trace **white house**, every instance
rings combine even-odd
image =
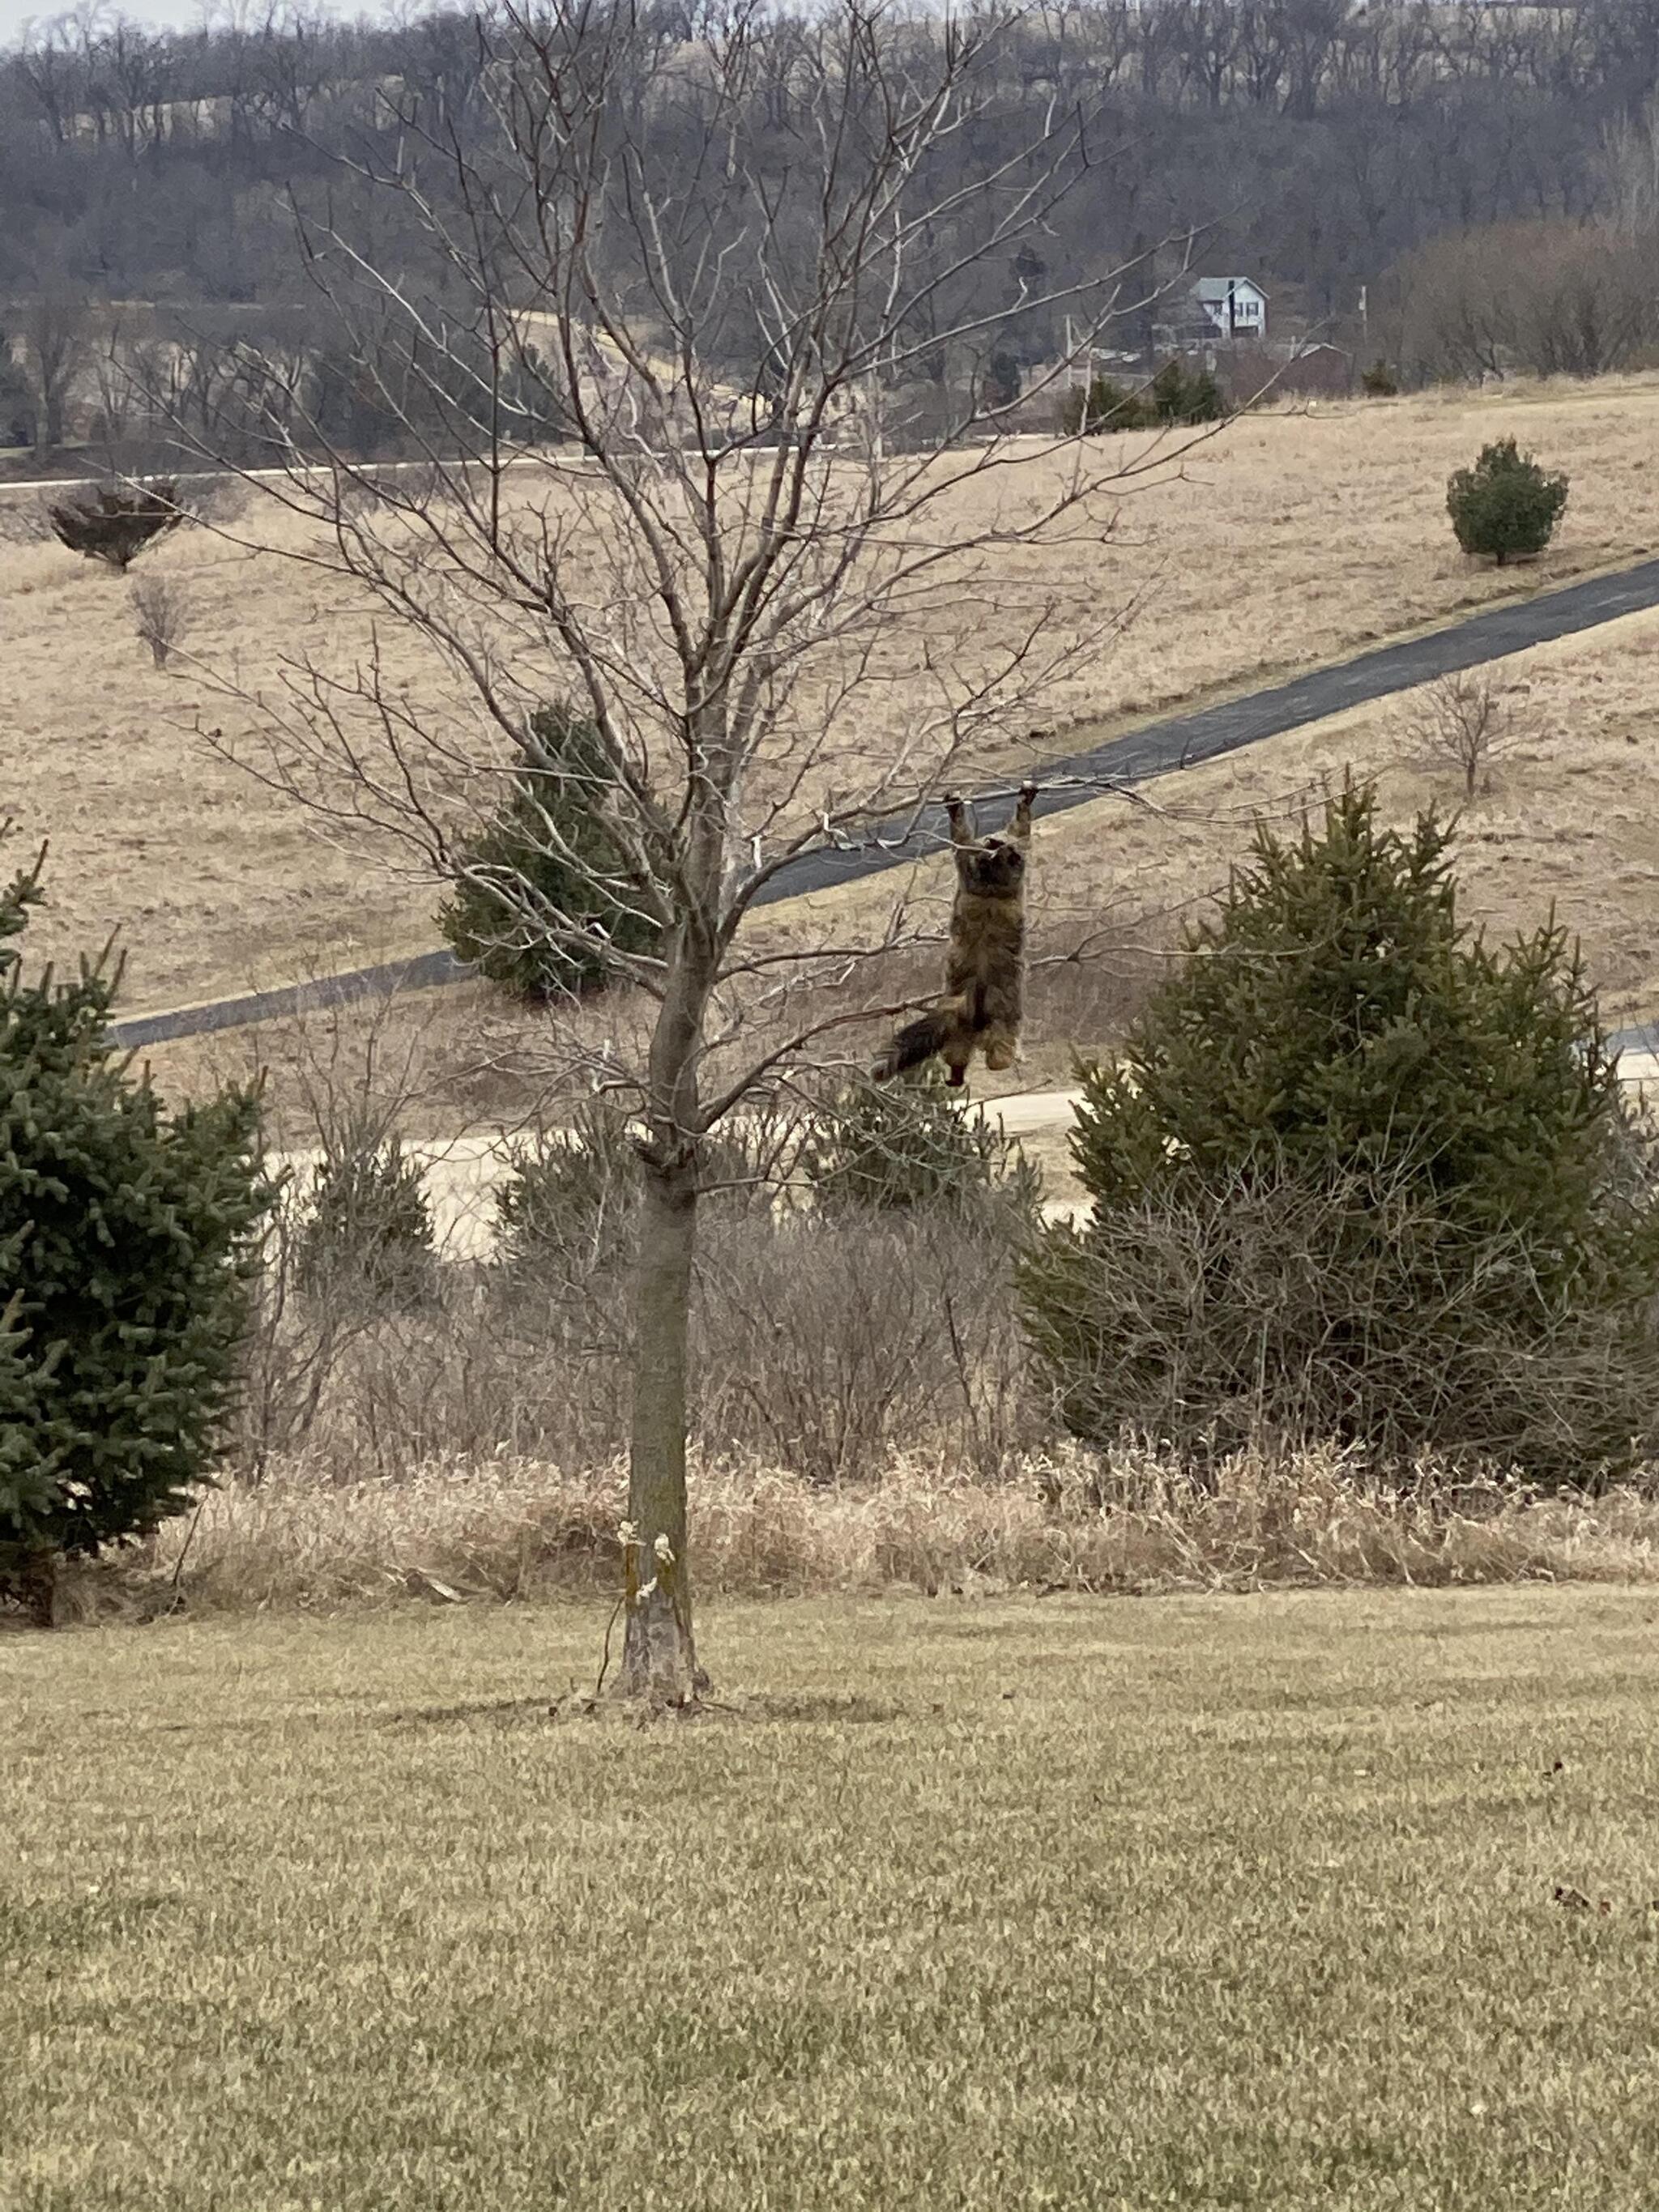
[[[1267,295],[1254,281],[1243,277],[1206,277],[1197,280],[1188,295],[1194,313],[1213,334],[1225,339],[1265,337],[1267,328]]]

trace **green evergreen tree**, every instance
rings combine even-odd
[[[1222,419],[1225,410],[1223,395],[1213,373],[1206,368],[1189,372],[1179,358],[1173,358],[1158,371],[1150,387],[1149,400],[1153,418],[1159,423],[1172,426],[1190,426]]]
[[[1073,389],[1065,395],[1060,408],[1061,428],[1068,434],[1091,434],[1149,428],[1158,420],[1155,410],[1143,392],[1128,389],[1103,374],[1096,374],[1085,388]]]
[[[1477,1450],[1560,1480],[1619,1463],[1653,1426],[1659,1368],[1652,1318],[1659,1282],[1659,1212],[1576,951],[1553,921],[1502,951],[1470,936],[1458,921],[1447,828],[1427,816],[1405,832],[1382,826],[1371,790],[1349,787],[1291,842],[1262,832],[1214,917],[1191,933],[1188,958],[1156,994],[1115,1064],[1087,1068],[1073,1150],[1094,1209],[1083,1234],[1049,1233],[1023,1276],[1029,1326],[1074,1428],[1097,1438],[1135,1427],[1241,1439],[1252,1423],[1322,1431],[1393,1452]]]
[[[522,1281],[584,1276],[606,1266],[625,1266],[632,1255],[641,1188],[639,1164],[624,1109],[605,1100],[591,1100],[578,1106],[569,1127],[550,1129],[514,1146],[495,1193],[498,1264],[506,1273]]]
[[[171,1116],[107,1039],[118,972],[85,966],[72,982],[25,975],[18,940],[41,893],[39,866],[0,889],[0,1583],[46,1619],[55,1561],[151,1531],[209,1479],[216,1444],[233,1400],[260,1225],[271,1194],[258,1165],[257,1097],[236,1090]]]
[[[1567,502],[1569,486],[1565,474],[1547,475],[1532,455],[1521,453],[1513,437],[1486,445],[1473,467],[1456,470],[1448,481],[1447,507],[1460,547],[1468,554],[1492,558],[1499,567],[1513,557],[1536,555],[1548,544]]]
[[[605,980],[614,969],[614,953],[650,951],[658,941],[659,928],[644,905],[604,811],[611,773],[591,722],[568,708],[551,705],[538,714],[532,726],[534,756],[517,771],[501,812],[462,853],[453,894],[438,920],[454,952],[502,988],[528,998],[549,997]]]

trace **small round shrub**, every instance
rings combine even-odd
[[[1547,475],[1530,454],[1521,454],[1514,438],[1488,443],[1473,466],[1455,471],[1448,482],[1447,507],[1460,547],[1468,555],[1492,558],[1500,568],[1511,559],[1536,555],[1548,544],[1567,503],[1569,486],[1565,474]]]
[[[551,1127],[514,1146],[495,1193],[497,1257],[503,1276],[518,1285],[582,1282],[631,1259],[642,1186],[634,1133],[626,1109],[606,1099],[581,1103],[566,1126]],[[700,1200],[724,1217],[770,1208],[795,1147],[793,1130],[762,1107],[705,1138],[701,1150]]]
[[[420,1163],[408,1155],[397,1136],[350,1131],[327,1150],[317,1167],[299,1226],[295,1255],[297,1281],[313,1297],[343,1296],[353,1304],[414,1304],[428,1295],[434,1285],[436,1255],[433,1220]]]
[[[943,1210],[984,1220],[1033,1222],[1041,1212],[1041,1175],[1000,1126],[979,1114],[964,1114],[938,1065],[929,1065],[911,1080],[897,1083],[855,1082],[821,1112],[817,1127],[802,1146],[798,1170],[820,1214],[830,1218]]]
[[[1362,373],[1361,381],[1363,392],[1369,397],[1385,398],[1397,396],[1400,388],[1397,377],[1387,361],[1380,357]]]
[[[652,951],[659,936],[606,815],[612,775],[591,722],[567,707],[548,707],[533,719],[532,757],[515,773],[501,812],[459,853],[453,896],[439,915],[440,927],[453,951],[492,981],[517,995],[540,1000],[604,982],[616,971],[616,955]]]
[[[568,1127],[549,1129],[515,1146],[495,1192],[497,1257],[503,1269],[517,1279],[532,1279],[556,1271],[561,1279],[584,1277],[631,1255],[641,1185],[637,1157],[623,1109],[602,1101],[590,1101],[579,1107]]]

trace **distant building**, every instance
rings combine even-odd
[[[1209,335],[1226,340],[1260,339],[1266,337],[1267,295],[1250,279],[1244,277],[1200,278],[1189,289],[1188,300],[1194,319],[1202,325]]]

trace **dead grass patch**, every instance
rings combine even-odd
[[[1069,674],[1044,711],[1045,730],[1010,729],[979,764],[990,775],[1052,751],[1054,731],[1117,720],[1340,653],[1364,641],[1639,553],[1659,540],[1659,474],[1632,465],[1659,414],[1659,380],[1614,380],[1584,391],[1540,387],[1243,418],[1192,458],[1181,475],[1149,483],[1121,503],[1115,526],[1093,538],[1018,551],[973,582],[992,608],[985,650],[1043,611],[1054,635],[1084,635],[1106,611],[1127,617],[1109,652]],[[70,955],[122,930],[129,949],[129,1006],[174,1005],[414,950],[433,942],[433,887],[379,856],[340,846],[280,795],[261,790],[188,732],[192,718],[220,711],[200,672],[218,669],[257,689],[289,654],[347,667],[369,641],[371,609],[327,576],[197,529],[146,557],[191,600],[189,651],[159,671],[129,623],[122,585],[55,546],[0,547],[11,708],[0,801],[27,837],[52,839],[54,902],[34,934],[41,951]],[[1495,415],[1573,477],[1573,501],[1560,542],[1534,567],[1500,574],[1471,566],[1455,550],[1441,508],[1444,477],[1492,432]],[[442,703],[443,682],[414,642],[392,630],[381,640],[388,676]],[[899,682],[876,696],[867,741],[877,749],[915,712],[916,698]],[[256,501],[238,526],[277,545],[298,528]]]
[[[1355,1458],[1336,1450],[1231,1454],[1199,1480],[1169,1455],[1127,1449],[1097,1457],[1058,1446],[994,1483],[969,1479],[940,1456],[895,1458],[876,1479],[825,1490],[763,1461],[706,1461],[694,1474],[695,1564],[700,1591],[726,1596],[875,1595],[904,1588],[929,1593],[1232,1591],[1345,1583],[1450,1584],[1524,1581],[1650,1582],[1659,1578],[1659,1498],[1641,1485],[1594,1498],[1541,1497],[1504,1480],[1471,1481],[1424,1462],[1409,1482],[1377,1483]],[[507,1453],[420,1464],[397,1479],[343,1483],[301,1462],[276,1468],[258,1486],[231,1482],[143,1547],[68,1578],[64,1611],[82,1620],[169,1607],[216,1613],[337,1607],[408,1599],[522,1601],[614,1587],[626,1480],[620,1465],[577,1471]]]

